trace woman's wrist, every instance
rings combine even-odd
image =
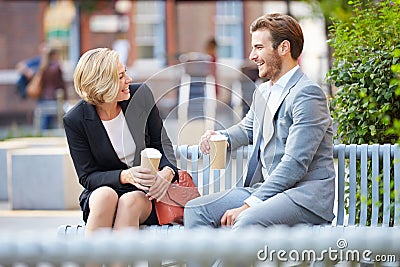
[[[133,180],[133,178],[131,172],[128,170],[123,170],[120,175],[120,182],[123,184],[131,183]]]
[[[166,174],[167,175],[166,177],[169,182],[173,180],[171,179],[173,179],[175,175],[175,171],[170,167],[169,166],[165,166],[162,170],[162,172]]]

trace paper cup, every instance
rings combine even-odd
[[[158,170],[158,168],[162,154],[156,149],[152,148],[147,148],[141,151],[141,167],[147,168],[151,170],[152,172],[152,174],[156,175]]]
[[[210,163],[211,169],[225,169],[226,165],[227,143],[227,137],[224,135],[212,135],[210,138]]]

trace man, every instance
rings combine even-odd
[[[298,59],[302,51],[304,41],[301,27],[291,16],[278,14],[263,15],[254,21],[250,27],[252,50],[249,57],[258,67],[259,77],[270,80],[258,87],[253,96],[253,102],[249,112],[241,122],[223,131],[216,132],[208,130],[201,138],[199,145],[203,153],[209,153],[209,137],[214,134],[223,134],[228,136],[229,148],[234,149],[240,146],[252,143],[253,147],[249,161],[247,176],[243,188],[239,187],[223,192],[200,197],[189,202],[185,209],[185,227],[190,228],[201,226],[219,227],[224,226],[232,226],[234,230],[249,226],[262,226],[266,227],[277,224],[293,225],[302,223],[311,224],[323,224],[330,223],[334,217],[333,211],[335,170],[333,160],[332,123],[325,94],[319,86],[308,79],[299,68]]]

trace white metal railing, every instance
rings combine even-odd
[[[354,231],[343,231],[344,227],[311,227],[299,225],[295,227],[278,226],[265,229],[256,228],[234,232],[226,228],[216,230],[210,229],[182,230],[169,234],[165,231],[145,231],[125,230],[120,232],[100,231],[90,237],[74,236],[64,238],[23,234],[0,234],[0,266],[11,266],[16,263],[28,266],[47,264],[51,266],[81,266],[89,263],[110,265],[114,263],[123,263],[132,266],[141,266],[146,265],[154,266],[173,262],[177,265],[182,266],[187,262],[191,266],[210,266],[216,261],[222,262],[224,266],[277,266],[284,263],[308,265],[317,262],[325,266],[332,266],[338,263],[371,263],[375,261],[393,266],[399,266],[400,252],[400,229],[395,227],[385,228],[354,227]]]

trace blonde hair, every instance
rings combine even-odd
[[[78,62],[74,72],[74,86],[76,91],[80,97],[89,103],[94,105],[111,102],[116,99],[119,89],[119,81],[118,68],[119,56],[117,52],[107,48],[97,48],[85,52],[81,57]]]

